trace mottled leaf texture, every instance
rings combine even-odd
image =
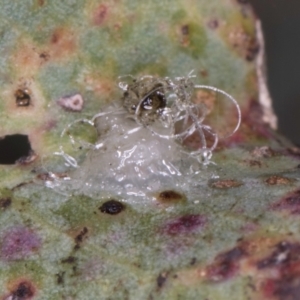
[[[262,50],[255,29],[255,17],[247,1],[227,0],[154,0],[148,1],[126,0],[24,0],[20,1],[0,0],[0,278],[0,299],[26,300],[33,299],[148,299],[242,300],[251,299],[297,300],[300,296],[300,219],[299,150],[292,147],[263,122],[264,112],[259,103],[256,61]],[[102,166],[101,156],[90,156],[91,148],[71,144],[68,133],[61,137],[62,131],[76,119],[90,119],[106,105],[121,100],[123,92],[118,86],[119,76],[130,75],[137,77],[144,75],[175,78],[187,76],[194,69],[194,83],[214,86],[229,92],[238,102],[242,112],[242,123],[238,132],[226,139],[221,139],[209,165],[201,167],[197,177],[180,175],[161,186],[152,177],[150,193],[147,189],[147,177],[137,189],[138,196],[114,193],[113,189],[97,188],[97,182],[93,180],[93,192],[89,192],[88,182]],[[218,128],[220,136],[236,124],[236,111],[223,105],[217,106],[218,99],[205,91],[197,90],[196,98],[202,99],[211,111],[207,121]],[[88,123],[78,122],[70,130],[77,139],[94,145],[98,134]],[[73,172],[60,154],[61,149],[77,160],[77,183],[66,189],[60,188]],[[186,143],[197,144],[197,139],[191,137]],[[116,154],[119,140],[115,138]]]

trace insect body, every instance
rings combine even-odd
[[[238,121],[232,133],[236,132],[241,122],[241,112],[238,103],[232,96],[220,89],[210,86],[194,84],[192,80],[193,76],[191,72],[187,77],[178,77],[174,79],[148,76],[144,76],[137,79],[133,79],[132,83],[127,84],[121,81],[119,85],[124,92],[123,97],[123,105],[126,109],[135,119],[137,123],[148,128],[154,134],[158,135],[162,138],[173,138],[182,141],[195,134],[200,138],[200,147],[194,151],[191,151],[191,155],[198,157],[198,160],[208,162],[211,156],[212,152],[216,147],[218,142],[218,135],[210,126],[203,123],[208,111],[207,107],[202,103],[198,104],[194,103],[193,98],[194,91],[197,89],[206,89],[221,94],[229,99],[236,107],[238,114]],[[209,146],[207,142],[208,137],[211,141]]]

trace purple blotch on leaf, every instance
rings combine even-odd
[[[204,227],[207,221],[206,217],[201,215],[191,214],[183,216],[176,218],[170,221],[165,225],[164,232],[170,235],[184,234],[193,233],[199,229],[200,228]]]
[[[271,208],[275,210],[284,210],[289,212],[292,214],[299,214],[300,212],[300,190],[297,190],[290,193],[279,201],[271,205]]]
[[[217,256],[212,264],[207,267],[207,279],[212,282],[221,282],[233,277],[237,272],[239,268],[239,261],[246,255],[246,251],[240,246],[238,246],[226,252],[222,253]]]
[[[9,229],[4,233],[1,243],[1,258],[7,260],[17,260],[22,259],[27,257],[40,247],[41,243],[40,239],[38,235],[28,228],[20,226],[16,226]]]

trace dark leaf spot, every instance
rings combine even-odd
[[[181,31],[183,35],[188,35],[189,33],[189,26],[188,25],[184,25],[181,27]]]
[[[274,296],[279,300],[299,300],[300,290],[300,274],[293,274],[295,275],[285,276],[281,279],[269,279],[264,282],[262,286],[262,290],[264,294],[265,298],[263,299],[270,299],[274,297]]]
[[[47,61],[49,60],[50,56],[47,52],[43,52],[39,55],[42,60]]]
[[[300,244],[283,241],[274,246],[275,249],[273,251],[269,256],[257,262],[257,267],[259,270],[271,268],[275,270],[277,275],[276,278],[269,278],[264,281],[262,285],[262,291],[266,299],[270,299],[271,297],[275,297],[280,300],[299,300],[300,290]]]
[[[216,19],[212,19],[208,22],[208,26],[210,29],[214,29],[213,30],[218,28],[219,26],[219,21]]]
[[[251,159],[249,160],[245,160],[245,163],[249,165],[251,167],[261,167],[262,165],[262,164],[259,160],[255,160]]]
[[[205,217],[201,215],[187,215],[180,217],[173,220],[167,223],[164,230],[167,234],[171,235],[184,234],[192,233],[196,231],[197,229],[201,228],[205,225],[207,221]]]
[[[275,210],[286,210],[290,212],[292,214],[299,214],[300,212],[300,190],[297,190],[289,194],[278,202],[271,205],[271,208]]]
[[[167,190],[162,192],[158,195],[157,200],[162,203],[169,203],[178,202],[185,199],[184,198],[183,195],[175,191],[169,190]]]
[[[77,261],[77,258],[73,256],[70,256],[66,258],[62,260],[61,259],[61,263],[73,264],[74,263]]]
[[[87,237],[88,230],[85,226],[80,232],[79,234],[75,236],[75,241],[76,245],[74,246],[74,250],[78,250],[80,248],[80,244],[84,241],[82,240]]]
[[[80,233],[75,237],[75,241],[77,244],[82,242],[84,237],[85,237],[88,232],[88,230],[85,226]]]
[[[61,38],[61,32],[57,30],[55,31],[54,32],[51,37],[51,43],[53,44],[57,44]]]
[[[73,272],[73,276],[76,276],[78,274],[77,271],[77,266],[73,266],[72,268]]]
[[[124,204],[116,200],[110,200],[106,202],[102,204],[103,205],[99,208],[102,213],[106,213],[111,215],[115,215],[118,214],[124,210],[125,208]]]
[[[10,206],[12,201],[10,197],[5,197],[7,198],[1,198],[0,201],[0,208],[3,210],[9,207]]]
[[[68,176],[66,173],[41,173],[37,175],[37,178],[44,181],[54,181],[54,178],[64,178]]]
[[[21,158],[30,156],[31,151],[32,151],[31,147],[30,142],[27,135],[15,134],[13,135],[6,135],[5,137],[1,138],[0,139],[0,164],[14,164]]]
[[[22,281],[24,282],[20,282],[16,288],[12,291],[12,299],[15,300],[26,300],[32,298],[34,295],[34,288],[30,282]]]
[[[94,23],[99,26],[100,24],[101,26],[104,21],[107,15],[108,11],[108,7],[105,5],[101,4],[98,9],[97,9],[95,14],[94,17]]]
[[[61,273],[56,274],[57,284],[59,284],[59,285],[64,283],[64,278],[65,272],[61,272]]]
[[[296,261],[300,260],[300,245],[298,244],[292,244],[288,242],[282,241],[284,242],[281,242],[276,245],[274,250],[269,257],[266,258],[259,261],[258,260],[257,267],[259,269],[263,269],[273,267],[281,267],[285,265],[287,265]]]
[[[28,89],[19,89],[15,92],[15,96],[16,104],[18,107],[26,107],[30,105],[31,104],[31,100],[30,93]]]
[[[225,179],[223,180],[214,180],[209,182],[209,186],[213,188],[222,189],[226,189],[238,187],[242,185],[243,185],[243,183],[239,181],[230,179]]]
[[[251,154],[255,157],[260,158],[269,158],[275,156],[276,154],[274,150],[267,146],[263,146],[261,147],[257,147],[253,150]]]
[[[293,180],[286,177],[279,176],[275,175],[268,177],[265,181],[266,184],[271,185],[284,185],[289,184],[293,182]]]
[[[167,279],[167,274],[168,273],[164,272],[160,274],[159,275],[156,280],[157,284],[157,286],[159,289],[162,288],[165,283]]]
[[[202,69],[200,72],[201,76],[205,78],[208,77],[209,74],[207,70],[206,69]]]
[[[263,117],[264,113],[261,106],[258,101],[254,98],[251,98],[247,100],[248,104],[248,106],[242,113],[242,118],[244,122],[244,124],[248,126],[249,131],[247,135],[248,136],[243,138],[248,139],[251,133],[258,137],[264,137],[268,139],[273,138],[274,138],[274,134],[271,130],[270,127],[266,126],[263,120]]]
[[[246,255],[246,251],[240,246],[238,246],[224,253],[218,255],[215,259],[214,263],[208,266],[207,269],[207,277],[209,281],[218,282],[220,282],[228,279],[233,277],[235,275],[239,268],[239,260]]]
[[[250,39],[247,50],[246,51],[246,60],[250,62],[254,60],[259,51],[259,46],[255,38],[251,38],[253,39]]]

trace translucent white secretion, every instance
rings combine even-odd
[[[97,128],[98,140],[95,145],[87,145],[90,149],[84,162],[78,167],[76,162],[68,155],[62,151],[58,154],[63,156],[68,163],[76,167],[75,171],[70,174],[69,180],[56,180],[55,187],[66,191],[83,193],[92,196],[98,195],[105,196],[118,196],[128,199],[128,195],[135,198],[149,199],[149,195],[165,189],[172,189],[188,190],[191,183],[197,175],[203,173],[203,167],[211,163],[212,152],[216,147],[218,140],[218,136],[211,127],[203,123],[207,110],[204,104],[195,104],[192,100],[194,89],[208,89],[221,94],[230,99],[238,110],[238,121],[233,133],[238,129],[241,119],[241,115],[239,107],[235,99],[225,92],[216,88],[209,86],[194,85],[190,76],[172,79],[147,76],[132,80],[129,84],[122,82],[119,85],[124,92],[122,101],[105,108],[90,120],[80,120]],[[196,149],[188,149],[184,144],[184,140],[194,135],[198,135],[200,142]],[[72,143],[75,139],[70,136]]]

